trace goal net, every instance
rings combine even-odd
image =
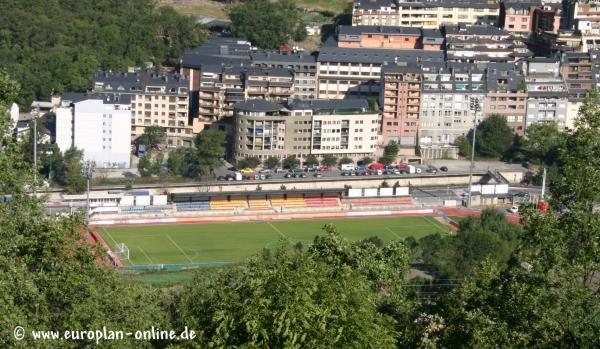
[[[121,260],[129,260],[130,254],[129,249],[124,243],[120,243],[118,244],[117,244],[114,252],[115,256]]]

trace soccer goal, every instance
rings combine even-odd
[[[117,244],[114,252],[116,257],[120,259],[121,260],[129,260],[130,256],[129,248],[123,243],[118,243],[120,244]]]

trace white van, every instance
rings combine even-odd
[[[356,166],[353,164],[342,164],[340,167],[341,170],[344,171],[352,171],[356,170]]]

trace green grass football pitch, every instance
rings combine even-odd
[[[431,217],[419,216],[402,217],[329,219],[232,223],[204,224],[153,225],[118,227],[101,227],[97,229],[112,248],[118,243],[124,243],[130,250],[130,260],[124,264],[142,265],[147,264],[176,264],[226,262],[237,262],[265,248],[273,247],[283,238],[289,239],[292,243],[301,242],[306,246],[311,244],[315,236],[323,233],[323,226],[329,223],[333,224],[342,236],[352,241],[377,236],[384,241],[396,240],[411,236],[417,239],[437,232],[445,234],[450,231],[449,227]]]

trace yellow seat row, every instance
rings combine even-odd
[[[249,201],[248,199],[249,208],[252,210],[267,210],[271,209],[271,206],[269,201],[264,199],[250,199]]]
[[[271,203],[273,206],[292,207],[305,207],[307,206],[305,200],[302,198],[287,198],[287,200],[283,198],[273,198],[275,199],[271,199]]]

